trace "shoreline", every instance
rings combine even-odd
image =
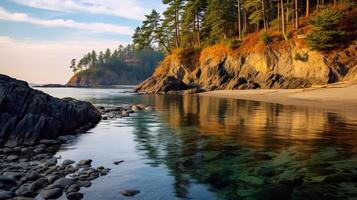
[[[204,96],[235,99],[256,101],[286,105],[320,108],[332,111],[355,112],[357,111],[357,82],[340,82],[338,83],[320,86],[314,86],[310,88],[300,89],[270,89],[248,90],[222,90],[206,92],[198,94],[200,96]]]

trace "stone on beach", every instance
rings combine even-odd
[[[45,199],[56,199],[62,196],[63,190],[62,188],[55,188],[53,189],[43,190],[41,193],[41,197]]]

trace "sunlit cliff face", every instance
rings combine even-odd
[[[171,127],[179,129],[189,125],[197,125],[197,132],[201,135],[214,135],[220,137],[231,137],[236,139],[238,143],[244,146],[259,148],[264,148],[266,143],[270,143],[274,141],[274,147],[279,147],[279,141],[284,141],[284,144],[301,144],[303,148],[307,148],[312,147],[314,143],[322,140],[327,132],[337,133],[334,135],[328,135],[336,138],[336,143],[340,139],[346,141],[346,137],[350,137],[349,142],[352,146],[357,146],[357,139],[350,134],[349,126],[343,126],[344,121],[344,114],[339,115],[327,112],[322,112],[318,109],[303,107],[285,106],[274,104],[250,101],[239,101],[231,99],[214,98],[200,97],[188,95],[179,97],[171,96],[172,97],[159,96],[155,97],[155,101],[158,111],[163,110],[170,110],[163,115],[162,119],[168,123]],[[334,126],[337,124],[342,126]]]

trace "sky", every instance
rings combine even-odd
[[[86,53],[92,50],[100,51],[107,48],[114,49],[121,45],[125,45],[132,42],[131,37],[136,27],[140,25],[146,14],[150,13],[153,8],[160,12],[164,9],[161,0],[0,0],[0,74],[5,74],[15,78],[38,84],[51,83],[58,83],[62,84],[66,83],[73,74],[69,68],[71,58],[79,59]]]

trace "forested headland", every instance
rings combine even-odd
[[[194,88],[201,90],[232,89],[277,88],[294,88],[309,87],[314,84],[323,84],[345,80],[350,80],[355,78],[356,59],[347,59],[356,54],[356,26],[357,13],[356,2],[347,0],[225,0],[162,0],[167,9],[161,14],[154,10],[147,15],[141,26],[136,28],[133,40],[136,49],[149,49],[158,48],[167,53],[166,57],[158,66],[153,76],[139,86],[138,90],[155,93]]]
[[[75,74],[67,84],[67,86],[82,87],[110,87],[116,85],[135,85],[147,78],[151,75],[158,64],[163,58],[163,53],[154,48],[139,50],[135,49],[133,45],[128,45],[125,47],[121,45],[112,52],[109,48],[98,53],[94,50],[85,54],[80,60],[72,59],[70,63],[70,68]]]

